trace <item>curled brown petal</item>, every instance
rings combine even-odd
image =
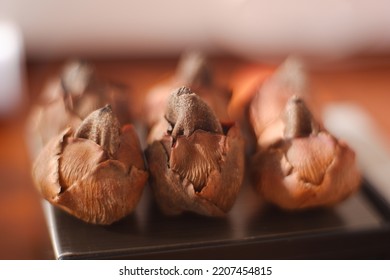
[[[302,138],[295,139],[291,144],[285,155],[286,159],[290,163],[292,167],[296,169],[299,174],[301,181],[315,185],[319,185],[321,184],[326,173],[336,154],[336,148],[337,142],[326,133],[319,133],[316,137]]]
[[[344,143],[336,140],[335,138],[324,132],[320,132],[319,137],[312,137],[297,139],[291,143],[275,148],[263,150],[257,154],[253,162],[255,166],[254,172],[256,172],[256,187],[266,200],[275,204],[282,208],[291,209],[301,209],[322,206],[330,206],[343,200],[357,190],[360,184],[361,176],[356,166],[355,155],[353,151]]]
[[[356,164],[355,153],[343,142],[338,140],[327,132],[315,119],[305,103],[301,94],[296,95],[300,88],[295,86],[294,76],[282,69],[277,72],[276,76],[272,77],[267,85],[258,92],[251,106],[251,119],[254,126],[258,142],[258,150],[252,161],[256,187],[266,200],[282,208],[291,209],[300,209],[332,205],[341,201],[353,193],[359,188],[361,176]]]
[[[139,201],[147,176],[145,171],[132,168],[129,173],[120,162],[116,161],[108,160],[99,165],[87,176],[81,180],[75,181],[69,189],[54,200],[54,203],[63,209],[81,219],[87,222],[97,224],[110,224],[118,220],[131,213]]]
[[[244,168],[243,142],[238,128],[234,126],[229,129],[226,135],[219,135],[197,130],[189,137],[180,136],[177,141],[181,144],[172,146],[173,140],[172,136],[166,136],[160,141],[153,142],[148,148],[146,153],[152,178],[152,186],[157,202],[165,214],[179,214],[185,211],[190,211],[209,216],[223,216],[230,210],[234,203],[242,184]],[[210,162],[210,156],[214,162],[199,163],[206,153],[208,155],[206,160]],[[202,164],[207,173],[199,173],[200,169],[196,164]],[[197,146],[201,144],[208,143],[200,150]],[[189,148],[192,155],[184,154]],[[195,172],[188,169],[194,168]],[[186,162],[185,157],[189,157]]]
[[[65,191],[68,188],[76,181],[82,180],[85,175],[89,173],[100,163],[108,159],[107,153],[100,146],[89,141],[85,139],[75,138],[65,138],[63,148],[61,152],[61,156],[58,163],[59,165],[59,182],[61,186],[61,192]]]
[[[149,173],[145,171],[140,143],[132,126],[126,126],[122,129],[119,139],[119,146],[112,156],[103,146],[89,139],[74,137],[73,129],[67,129],[57,137],[53,138],[42,151],[34,163],[33,170],[33,177],[37,187],[45,199],[75,216],[89,223],[102,224],[110,224],[122,218],[133,211],[139,200]],[[104,121],[98,125],[108,125]],[[98,131],[102,128],[97,127]]]
[[[194,133],[189,138],[178,137],[174,147],[171,152],[171,156],[169,161],[171,169],[179,174],[181,178],[185,178],[191,182],[194,186],[195,191],[200,192],[205,184],[208,177],[213,170],[221,171],[219,165],[222,159],[225,138],[215,134],[211,134],[200,130],[198,133]],[[191,155],[191,160],[187,159],[189,155]]]
[[[148,148],[146,153],[152,178],[152,186],[157,202],[165,214],[178,214],[185,211],[192,211],[203,215],[214,216],[222,216],[228,212],[233,205],[242,183],[244,170],[244,144],[238,127],[234,125],[227,127],[224,134],[221,125],[210,108],[194,93],[185,86],[172,93],[166,113],[166,119],[172,128],[172,132],[167,134],[161,139],[155,140]]]
[[[34,163],[32,171],[33,177],[35,181],[35,185],[37,186],[43,197],[50,201],[54,199],[57,195],[61,193],[62,187],[60,184],[58,164],[62,153],[63,147],[65,144],[64,142],[71,136],[72,132],[71,128],[68,128],[61,133],[56,137],[51,140],[39,154],[37,158]]]

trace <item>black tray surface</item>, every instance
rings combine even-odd
[[[161,214],[153,201],[152,195],[148,185],[135,213],[110,226],[99,226],[87,224],[44,202],[44,206],[51,234],[55,254],[58,259],[259,259],[297,259],[390,258],[390,226],[385,214],[378,208],[372,199],[371,186],[365,181],[360,192],[334,207],[298,212],[286,212],[267,205],[260,200],[251,186],[247,184],[243,188],[233,209],[225,218],[209,218],[189,213],[173,217],[168,217]]]

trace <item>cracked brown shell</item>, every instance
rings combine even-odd
[[[110,224],[131,213],[137,205],[148,177],[148,173],[145,169],[143,157],[139,141],[134,129],[131,125],[127,125],[122,128],[119,147],[112,158],[104,148],[93,141],[88,139],[74,137],[74,132],[72,128],[68,128],[48,142],[35,161],[33,167],[33,177],[36,185],[42,196],[52,204],[62,209],[85,222],[104,225]]]
[[[301,209],[332,205],[341,201],[358,190],[361,179],[361,175],[357,167],[354,151],[344,142],[335,138],[313,117],[304,100],[306,93],[306,85],[304,79],[304,74],[292,61],[286,61],[262,86],[254,97],[250,104],[250,120],[257,138],[257,151],[252,160],[252,172],[255,186],[261,195],[268,201],[284,209]]]

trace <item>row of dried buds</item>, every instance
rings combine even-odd
[[[33,176],[39,190],[45,199],[69,213],[87,222],[97,224],[110,224],[124,217],[134,210],[140,198],[150,170],[153,189],[158,203],[166,214],[173,214],[185,211],[191,211],[210,216],[224,216],[232,207],[243,180],[244,164],[243,142],[238,127],[233,124],[222,125],[214,112],[201,98],[186,87],[178,88],[172,93],[163,93],[165,99],[163,107],[164,111],[158,123],[160,139],[154,138],[146,153],[150,166],[147,170],[138,138],[133,127],[129,125],[122,127],[116,117],[118,111],[117,107],[106,106],[94,111],[95,107],[112,100],[96,78],[88,64],[72,63],[65,67],[59,83],[59,90],[47,92],[56,93],[55,102],[42,104],[40,116],[45,116],[40,123],[43,128],[50,126],[55,129],[47,137],[33,167]],[[179,76],[200,90],[204,96],[209,96],[211,92],[218,93],[211,98],[205,99],[220,105],[215,96],[224,101],[227,108],[230,92],[220,89],[213,83],[203,58],[195,53],[184,58]],[[62,110],[56,113],[62,115],[62,121],[58,122],[50,117],[60,106]],[[64,128],[67,122],[71,127]]]
[[[137,205],[148,177],[140,144],[134,129],[131,125],[121,127],[110,106],[108,105],[93,112],[83,120],[77,129],[68,128],[50,140],[39,154],[33,166],[34,179],[39,190],[45,199],[69,213],[87,222],[97,224],[110,224],[131,213]],[[187,210],[209,216],[224,216],[232,207],[242,183],[244,171],[244,144],[237,126],[233,124],[222,125],[208,105],[187,87],[181,87],[170,95],[165,114],[166,126],[162,139],[156,139],[148,148],[146,154],[149,163],[152,185],[156,200],[166,214],[177,214]]]
[[[167,94],[168,86],[163,87],[161,103],[156,107],[149,104],[149,109],[160,108],[164,109],[151,125],[146,156],[149,166],[147,170],[138,138],[132,126],[121,127],[110,105],[93,112],[81,121],[79,126],[62,131],[47,144],[36,160],[33,173],[38,188],[47,200],[86,222],[101,224],[109,224],[120,219],[134,210],[140,198],[149,173],[151,185],[157,202],[165,214],[177,214],[188,211],[209,216],[224,216],[232,207],[237,197],[244,178],[245,144],[241,131],[236,123],[221,122],[219,112],[226,112],[228,95],[210,95],[216,87],[198,67],[203,63],[195,63],[195,75],[183,75],[192,79],[200,91],[209,92],[208,98],[204,99],[189,87],[180,87]],[[247,101],[249,116],[246,125],[252,127],[256,140],[256,151],[250,166],[254,183],[260,194],[268,201],[282,208],[297,209],[330,205],[340,201],[358,189],[361,177],[355,163],[355,154],[346,144],[330,135],[312,115],[304,100],[305,80],[295,63],[288,61],[260,85]],[[224,102],[215,101],[224,96]]]

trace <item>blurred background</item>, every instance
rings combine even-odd
[[[0,0],[0,250],[0,259],[53,259],[52,248],[39,197],[32,183],[30,174],[31,160],[25,129],[25,122],[32,106],[50,78],[56,77],[64,60],[74,57],[86,58],[94,64],[99,75],[108,79],[120,81],[130,86],[139,103],[144,93],[151,87],[174,72],[179,57],[184,51],[196,49],[210,56],[218,81],[235,87],[238,77],[253,75],[265,65],[276,66],[290,54],[298,55],[306,62],[310,73],[312,93],[320,111],[332,102],[347,102],[359,105],[373,120],[388,152],[390,136],[390,22],[390,2],[385,0],[372,1],[354,0],[311,1],[307,0],[285,1],[245,0],[179,1],[123,0],[103,1],[81,0],[58,1],[42,0],[31,1],[21,0]]]
[[[388,1],[383,0],[375,1],[353,0],[313,1],[305,0],[287,1],[281,0],[271,1],[236,0],[228,1],[216,0],[204,2],[171,0],[160,2],[150,0],[142,1],[136,0],[126,1],[120,0],[108,1],[74,0],[65,2],[45,0],[38,0],[33,3],[23,0],[1,0],[0,18],[11,20],[19,26],[23,34],[27,53],[29,57],[50,59],[67,55],[110,57],[176,55],[184,49],[199,49],[210,52],[233,52],[248,57],[262,59],[294,53],[331,58],[339,58],[361,54],[379,54],[388,53],[390,42],[388,27],[390,23]]]

